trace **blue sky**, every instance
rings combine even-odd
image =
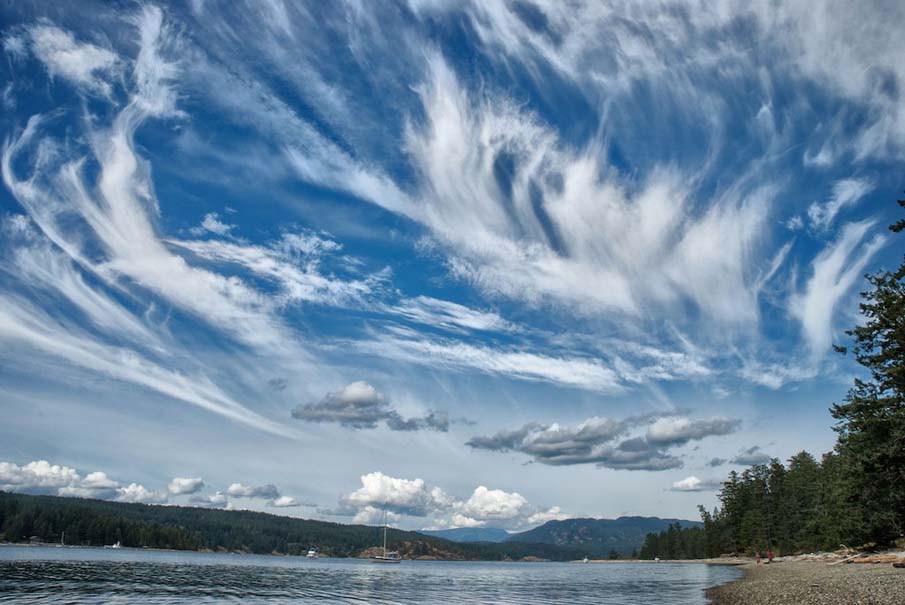
[[[697,504],[715,505],[714,483],[734,468],[799,451],[827,452],[834,440],[828,406],[842,397],[859,368],[831,350],[858,319],[857,296],[865,272],[898,264],[902,246],[888,237],[905,156],[904,67],[893,29],[905,9],[896,3],[732,4],[653,2],[637,5],[556,2],[224,3],[198,0],[186,3],[16,3],[2,8],[2,190],[0,194],[0,488],[29,492],[265,510],[312,518],[370,522],[384,502],[402,527],[497,526],[522,529],[552,518],[630,514],[695,517]]]

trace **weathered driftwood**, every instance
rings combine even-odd
[[[878,564],[879,563],[895,563],[899,561],[900,557],[896,554],[881,554],[879,555],[871,555],[861,559],[853,561],[855,563]]]
[[[833,566],[845,563],[849,563],[855,559],[865,556],[859,553],[854,555],[849,556],[837,561],[828,564],[829,566]]]

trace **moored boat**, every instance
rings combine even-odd
[[[373,562],[378,563],[400,563],[402,560],[398,552],[394,551],[387,551],[387,513],[386,508],[384,508],[383,539],[383,555],[373,555],[368,558]]]

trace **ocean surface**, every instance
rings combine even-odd
[[[741,574],[734,567],[668,564],[591,564],[405,561],[397,565],[380,565],[361,560],[265,556],[115,549],[0,546],[0,603],[134,604],[263,603],[269,604],[308,603],[485,603],[516,604],[529,603],[686,605],[706,604],[704,589],[738,578]]]

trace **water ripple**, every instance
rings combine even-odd
[[[440,603],[499,604],[552,603],[621,605],[642,602],[646,605],[697,605],[705,603],[704,588],[736,578],[737,570],[718,567],[660,564],[591,565],[543,563],[481,563],[407,561],[400,565],[380,566],[357,560],[306,560],[301,558],[144,551],[137,550],[63,549],[28,547],[0,547],[0,603],[53,604],[62,603],[76,605],[105,603],[179,605],[189,603],[360,603],[389,604]]]

